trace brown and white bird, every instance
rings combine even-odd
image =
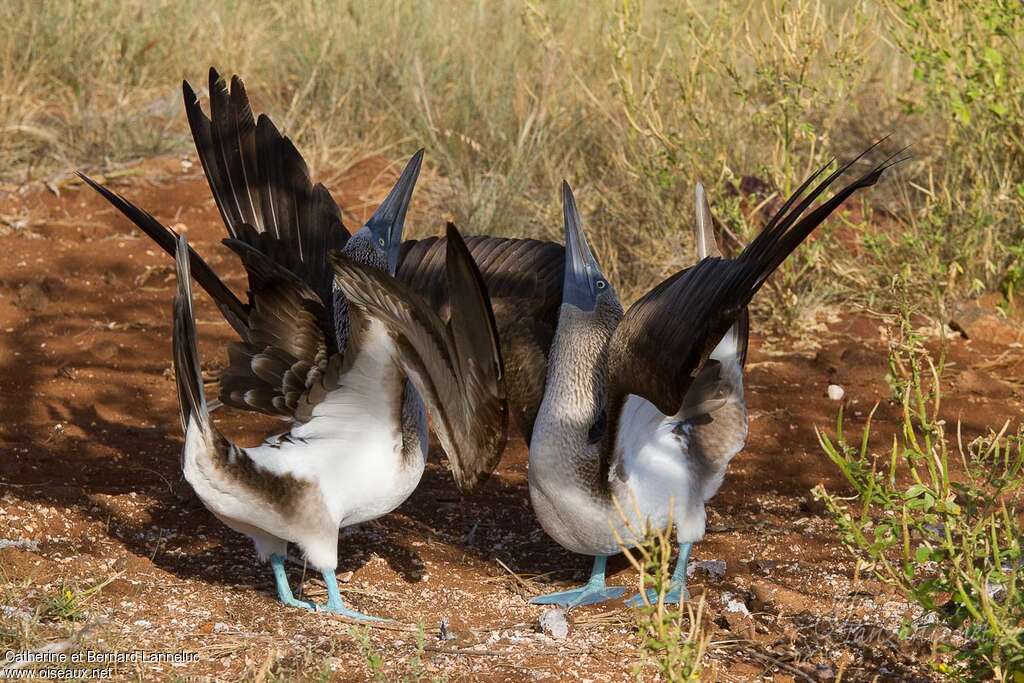
[[[415,154],[388,196],[361,230],[350,236],[340,221],[340,211],[323,185],[313,185],[301,156],[265,115],[254,121],[243,86],[236,78],[230,88],[211,70],[211,118],[205,116],[190,85],[184,84],[186,109],[200,158],[230,237],[224,242],[239,256],[248,276],[248,300],[244,304],[183,239],[122,197],[87,178],[88,183],[176,259],[180,283],[175,312],[174,349],[185,441],[183,472],[207,508],[230,527],[251,537],[260,558],[271,562],[280,599],[291,606],[314,607],[293,597],[283,569],[287,543],[297,544],[311,564],[322,572],[330,596],[324,609],[357,618],[369,618],[343,605],[335,581],[338,529],[379,517],[400,505],[419,483],[427,454],[427,412],[449,459],[457,485],[468,492],[478,486],[496,466],[507,437],[508,405],[494,319],[483,281],[466,245],[453,226],[437,247],[442,255],[428,275],[445,286],[445,321],[394,277],[399,264],[404,221],[423,155]],[[228,345],[228,366],[221,377],[220,400],[227,405],[285,418],[292,424],[288,431],[248,450],[232,445],[215,428],[202,390],[191,310],[190,273],[211,296],[240,339]],[[361,278],[388,291],[388,313],[412,316],[431,331],[428,337],[402,338],[388,319],[349,306],[347,283]]]
[[[703,188],[698,188],[698,263],[662,281],[625,311],[587,244],[571,188],[562,184],[566,251],[562,301],[549,359],[543,401],[537,415],[529,450],[529,490],[534,509],[544,530],[567,550],[595,557],[590,581],[583,587],[534,598],[539,604],[585,605],[619,597],[624,589],[605,586],[605,558],[638,540],[629,531],[675,525],[680,551],[667,601],[680,601],[685,594],[686,567],[691,545],[705,535],[705,504],[720,488],[728,463],[746,442],[747,420],[742,379],[747,337],[746,306],[770,275],[802,241],[855,191],[873,184],[892,163],[891,158],[838,191],[833,197],[809,211],[811,205],[851,164],[840,167],[802,197],[824,168],[806,181],[748,246],[736,258],[722,258],[715,248]]]

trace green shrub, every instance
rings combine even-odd
[[[874,456],[868,446],[872,430],[870,415],[857,445],[845,439],[842,410],[838,416],[835,438],[819,432],[821,445],[853,491],[853,498],[844,498],[819,486],[814,491],[836,522],[842,542],[866,569],[964,638],[962,646],[939,644],[945,655],[935,666],[953,678],[1020,680],[1024,673],[1024,594],[1016,579],[1021,560],[1021,496],[1024,485],[1024,432],[1009,433],[1008,423],[999,430],[966,442],[958,426],[955,446],[951,446],[940,411],[943,362],[934,363],[909,325],[909,314],[903,319],[900,337],[890,352],[890,385],[903,417],[888,456]],[[913,631],[909,622],[900,633],[906,638]]]

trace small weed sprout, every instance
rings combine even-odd
[[[617,509],[624,522],[629,536],[639,541],[634,545],[618,537],[620,548],[639,576],[639,592],[644,605],[637,610],[638,631],[640,639],[639,663],[633,668],[638,680],[651,663],[656,666],[663,679],[672,683],[701,680],[704,656],[711,636],[703,628],[704,599],[702,595],[695,608],[687,599],[685,607],[666,604],[665,598],[671,587],[671,560],[673,543],[671,518],[664,529],[653,529],[646,520],[639,534],[634,523],[616,502]],[[652,602],[647,594],[648,589],[653,589],[658,598]]]
[[[894,437],[888,459],[870,454],[871,412],[857,446],[849,443],[844,436],[843,413],[840,409],[834,439],[819,431],[820,444],[854,491],[853,498],[841,498],[819,485],[813,492],[825,505],[837,525],[842,542],[871,573],[950,628],[959,631],[964,640],[957,648],[947,643],[936,644],[942,655],[935,668],[953,678],[1020,680],[1024,673],[1024,594],[1016,580],[1021,558],[1021,495],[1024,482],[1024,432],[1009,433],[1009,425],[966,443],[958,425],[954,453],[946,433],[946,423],[940,418],[942,362],[935,364],[912,329],[905,307],[899,338],[890,351],[890,380],[895,400],[902,406],[900,430]],[[911,623],[901,629],[901,638],[911,635]]]
[[[367,679],[377,682],[386,682],[387,678],[384,672],[384,664],[383,657],[374,645],[370,637],[370,629],[367,627],[353,627],[350,631],[350,635],[355,639],[363,659],[364,665],[368,674]]]
[[[109,577],[103,581],[85,590],[77,591],[66,583],[62,583],[57,593],[45,598],[41,606],[41,618],[57,621],[81,621],[85,616],[85,606],[105,587],[121,575],[120,572]]]
[[[84,617],[84,608],[81,602],[81,596],[66,584],[62,584],[56,594],[45,598],[43,606],[43,613],[45,618],[61,621],[78,621]]]
[[[367,675],[367,679],[379,683],[387,683],[394,681],[401,683],[419,683],[424,680],[433,683],[443,683],[447,678],[430,674],[424,662],[424,654],[426,650],[426,631],[424,625],[420,623],[416,635],[416,649],[414,654],[402,663],[405,673],[394,677],[389,676],[384,670],[385,664],[383,656],[374,644],[370,636],[370,627],[352,627],[349,632],[356,642],[362,656]]]

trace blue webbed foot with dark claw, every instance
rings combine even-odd
[[[322,575],[328,591],[328,601],[326,605],[316,607],[317,611],[326,612],[336,614],[350,618],[365,621],[381,621],[381,618],[364,614],[346,607],[341,598],[334,571],[323,571]]]
[[[596,604],[621,597],[626,590],[621,587],[608,587],[605,583],[605,574],[606,556],[596,556],[594,562],[590,579],[584,586],[574,589],[552,593],[535,597],[530,600],[531,604],[551,605],[558,605],[566,607],[573,607]]]

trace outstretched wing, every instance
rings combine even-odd
[[[187,81],[183,82],[185,109],[199,157],[216,203],[231,238],[243,241],[298,277],[324,301],[330,301],[332,275],[327,253],[345,246],[349,235],[342,223],[339,207],[324,186],[312,183],[307,165],[289,138],[282,135],[268,116],[262,114],[255,120],[244,85],[237,76],[232,77],[230,89],[214,68],[209,72],[210,118],[204,113],[195,92]],[[328,322],[333,314],[328,306]]]
[[[667,416],[696,408],[684,403],[695,380],[707,365],[713,351],[769,276],[798,245],[844,201],[857,190],[874,184],[893,162],[890,158],[837,192],[834,196],[803,216],[815,199],[866,152],[830,174],[801,200],[801,195],[828,167],[822,168],[804,183],[786,202],[761,233],[734,259],[709,257],[663,281],[640,299],[628,310],[612,337],[609,347],[608,414],[611,430],[601,457],[605,475],[613,464],[615,432],[622,406],[630,393],[645,398]],[[714,391],[708,392],[709,400],[714,400]]]
[[[494,312],[505,369],[505,382],[510,407],[525,439],[529,442],[538,410],[543,397],[549,352],[557,322],[564,268],[564,247],[556,242],[484,236],[468,236],[465,242],[482,276]],[[449,292],[445,269],[446,238],[433,237],[404,243],[396,278],[428,299],[433,309],[446,321],[449,316]]]
[[[303,421],[320,393],[330,359],[337,353],[331,269],[327,252],[344,247],[349,236],[341,222],[340,211],[325,187],[310,181],[308,167],[290,140],[281,134],[265,114],[255,121],[242,81],[233,77],[230,92],[217,71],[210,69],[211,118],[205,115],[190,84],[183,84],[186,111],[199,157],[230,238],[224,242],[240,256],[249,276],[248,303],[243,303],[194,250],[189,250],[192,273],[214,300],[242,341],[229,345],[229,365],[222,378],[220,400],[227,405]],[[83,176],[84,180],[173,257],[178,235],[120,195]]]
[[[507,439],[507,406],[501,357],[493,314],[480,273],[458,231],[449,224],[446,245],[445,272],[448,285],[448,323],[443,322],[424,298],[382,271],[358,264],[339,253],[335,255],[336,284],[349,301],[350,315],[365,317],[383,324],[398,350],[395,359],[414,384],[430,413],[434,430],[449,458],[456,483],[462,490],[470,491],[487,478],[497,464]]]

